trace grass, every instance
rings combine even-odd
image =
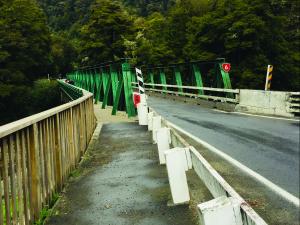
[[[59,194],[58,193],[54,193],[52,196],[50,203],[43,208],[40,213],[39,219],[35,222],[34,221],[34,225],[40,225],[44,224],[45,219],[49,216],[51,215],[52,208],[56,202],[59,198]],[[2,225],[6,225],[6,213],[5,202],[3,198],[2,201],[2,209],[4,220],[4,224]],[[12,204],[10,204],[10,216],[12,220],[13,211]],[[17,201],[17,210],[19,209],[18,204],[18,198]]]
[[[54,193],[52,196],[52,198],[49,204],[50,205],[47,205],[41,210],[40,215],[38,220],[34,222],[34,225],[43,225],[46,219],[46,218],[50,216],[52,212],[52,208],[55,204],[59,198],[59,194],[58,193]]]

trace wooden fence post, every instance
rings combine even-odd
[[[39,154],[38,133],[38,129],[37,124],[33,124],[31,128],[30,129],[30,135],[29,133],[30,141],[30,156],[29,154],[31,165],[31,172],[30,176],[31,188],[31,208],[33,215],[33,220],[35,220],[39,218],[39,213],[42,207],[41,204],[41,197],[40,176],[40,163]]]

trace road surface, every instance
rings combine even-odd
[[[165,118],[171,122],[201,139],[207,142],[271,181],[295,196],[299,198],[299,122],[295,121],[258,117],[251,116],[232,113],[227,113],[205,108],[198,105],[193,105],[155,97],[149,97],[148,103],[156,111]]]

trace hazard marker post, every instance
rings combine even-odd
[[[266,80],[265,87],[265,91],[269,91],[270,90],[272,77],[273,71],[273,67],[272,65],[268,65],[267,69]]]
[[[144,83],[142,75],[142,71],[140,69],[136,68],[136,74],[138,82],[139,93],[139,101],[137,104],[137,111],[138,115],[139,125],[148,125],[148,108],[146,100],[146,96],[144,87]]]

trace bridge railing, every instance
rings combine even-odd
[[[206,87],[186,86],[172,85],[164,84],[160,84],[144,83],[145,89],[146,91],[150,92],[154,92],[164,94],[169,94],[178,96],[182,96],[195,98],[199,98],[207,100],[219,101],[226,102],[234,103],[238,103],[239,91],[240,90],[234,89],[212,88]],[[198,90],[201,90],[206,91],[207,95],[196,93],[192,93]],[[136,82],[132,82],[133,88],[137,88],[138,83]],[[174,89],[172,90],[167,90],[163,89],[163,87],[170,88]]]
[[[136,80],[136,76],[134,72],[134,68],[129,64],[127,59],[122,59],[114,62],[105,62],[98,65],[85,67],[79,69],[68,74],[67,75],[68,79],[73,80],[76,86],[89,91],[94,94],[95,103],[101,102],[101,108],[104,109],[107,105],[113,106],[112,111],[112,115],[116,115],[118,110],[125,110],[129,117],[133,117],[137,115],[134,107],[131,89],[131,82]]]
[[[0,127],[0,224],[31,224],[38,219],[40,213],[43,208],[48,206],[55,195],[62,190],[63,184],[69,175],[81,158],[86,149],[95,127],[95,120],[93,108],[93,95],[86,91],[82,90],[82,97],[70,102],[48,110]]]
[[[291,92],[289,97],[288,100],[288,109],[289,107],[288,111],[296,115],[300,115],[300,92]]]
[[[69,101],[77,99],[83,96],[83,92],[82,89],[76,87],[65,82],[65,80],[58,80],[61,92],[67,97]]]

